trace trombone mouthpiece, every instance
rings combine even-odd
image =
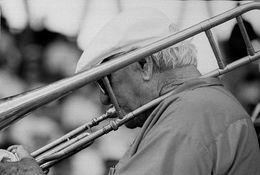
[[[119,109],[116,109],[114,105],[110,105],[108,109],[107,109],[105,114],[104,115],[109,117],[107,118],[118,118],[122,119],[124,116],[123,112]]]
[[[105,114],[103,114],[109,117],[107,118],[116,118],[117,116],[117,111],[113,105],[110,105],[108,109],[107,109]]]

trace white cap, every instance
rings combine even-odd
[[[84,51],[77,64],[76,73],[85,70],[89,69],[99,64],[106,58],[121,52],[125,52],[142,47],[150,43],[156,39],[171,34],[173,25],[169,18],[164,14],[158,10],[153,8],[145,8],[143,7],[124,11],[114,18],[104,26],[89,45]]]

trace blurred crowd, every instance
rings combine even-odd
[[[28,27],[22,31],[18,32],[11,32],[3,18],[1,20],[0,57],[0,98],[11,96],[46,85],[66,77],[73,76],[77,61],[82,52],[76,45],[75,39],[66,37],[58,33],[45,30],[34,31]],[[99,102],[98,97],[98,90],[94,84],[90,84],[61,99],[44,106],[33,112],[27,117],[0,133],[0,148],[4,149],[13,144],[23,144],[32,152],[36,150],[80,125],[104,113],[105,109]],[[137,130],[128,130],[123,127],[117,132],[108,134],[93,143],[93,145],[52,168],[49,174],[61,175],[80,175],[84,174],[95,175],[100,175],[107,174],[107,167],[114,165],[123,154],[132,142],[135,134]],[[250,115],[254,112],[255,107],[260,101],[260,85],[259,64],[255,63],[231,73],[223,77],[226,85],[234,94],[244,106]],[[240,47],[243,46],[235,29],[230,40],[223,43],[225,52],[228,57],[233,59],[225,60],[228,63],[246,55]],[[258,37],[250,34],[250,37],[258,39]]]
[[[256,106],[256,104],[260,103],[260,61],[256,61],[256,62],[240,68],[236,70],[231,72],[224,77],[223,78],[227,86],[238,99],[246,109],[249,114],[252,114],[252,112]],[[228,64],[239,59],[248,55],[246,46],[240,31],[238,24],[234,25],[234,26],[229,39],[223,43],[225,52],[226,63]],[[243,19],[243,21],[249,37],[253,46],[256,51],[260,51],[260,38],[255,31],[252,26],[247,20]]]

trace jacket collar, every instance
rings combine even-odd
[[[200,87],[217,86],[223,86],[223,85],[219,79],[220,78],[214,78],[210,77],[208,78],[198,78],[182,80],[177,80],[173,82],[166,82],[163,86],[160,92],[160,96],[167,93],[167,92],[171,91],[175,91],[175,94],[178,93],[188,90],[190,90],[195,89]]]

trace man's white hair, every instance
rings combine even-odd
[[[191,43],[191,39],[189,39],[176,44],[151,55],[150,57],[155,63],[157,68],[162,71],[166,69],[173,69],[177,67],[180,67],[188,65],[193,65],[197,68],[197,50],[194,45],[194,44]],[[172,27],[170,28],[174,33],[178,32],[178,28],[176,24],[170,26]]]

